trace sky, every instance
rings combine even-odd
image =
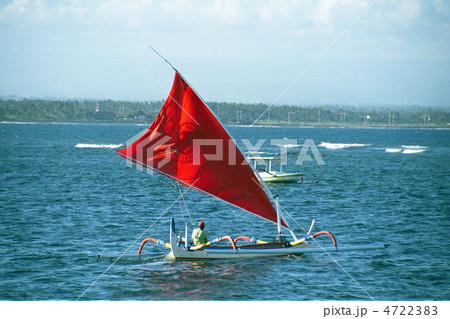
[[[398,106],[417,105],[450,107],[450,0],[305,0],[301,1],[273,0],[62,0],[0,0],[0,97],[33,98],[139,100],[152,101],[165,99],[172,85],[174,70],[149,47],[154,48],[178,70],[205,101],[312,106],[319,105],[378,106]]]

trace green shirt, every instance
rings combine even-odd
[[[199,228],[198,228],[194,230],[192,234],[192,239],[194,243],[194,245],[198,245],[203,244],[208,242],[208,237],[207,232]]]

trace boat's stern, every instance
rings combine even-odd
[[[185,255],[186,255],[186,250],[183,248],[179,246],[179,241],[176,233],[175,226],[175,222],[173,217],[170,221],[170,242],[171,252],[164,258],[167,260],[173,260],[181,257]]]
[[[178,247],[178,240],[175,229],[175,223],[174,218],[171,218],[170,223],[170,243],[172,251],[174,247]]]
[[[174,218],[171,218],[170,223],[170,246],[171,250],[164,258],[164,260],[172,261],[176,259],[174,252],[174,247],[178,248],[177,243],[177,237],[175,231],[175,225]]]

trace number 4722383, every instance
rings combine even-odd
[[[403,315],[416,316],[427,315],[434,316],[438,314],[437,307],[438,306],[388,306],[382,311],[388,315]]]

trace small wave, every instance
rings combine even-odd
[[[402,145],[403,149],[404,148],[402,153],[405,154],[415,154],[425,152],[427,148],[426,146],[414,145]]]
[[[406,149],[401,153],[406,154],[414,154],[421,153],[427,151],[424,149]]]
[[[28,124],[42,124],[38,122],[22,122],[6,121],[1,121],[0,123],[3,124],[21,124],[19,125]]]
[[[428,148],[426,146],[414,145],[402,145],[403,148],[408,149],[424,149]]]
[[[343,149],[353,147],[363,147],[370,146],[370,144],[363,144],[353,143],[349,144],[343,143],[332,143],[322,142],[319,146],[319,147],[323,147],[329,149]]]
[[[385,151],[389,153],[397,153],[402,152],[402,149],[400,148],[387,148]]]
[[[411,154],[415,154],[424,152],[428,149],[427,148],[426,146],[414,145],[401,145],[401,148],[386,148],[385,151],[389,153],[394,153]]]
[[[263,154],[265,154],[265,152],[257,151],[246,151],[245,153],[249,155],[252,155],[257,156]]]
[[[295,148],[301,147],[304,145],[294,144],[276,144],[276,146],[280,147]]]
[[[118,148],[124,145],[122,144],[93,144],[79,143],[74,147],[79,148],[109,148],[113,149]]]

